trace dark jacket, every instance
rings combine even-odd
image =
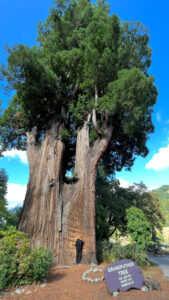
[[[83,244],[82,240],[78,239],[77,240],[75,244],[76,248],[77,251],[81,251],[83,246]]]

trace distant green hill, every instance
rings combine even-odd
[[[165,225],[168,226],[169,226],[169,185],[164,185],[159,188],[152,191],[152,192],[157,194],[160,202],[160,205],[161,211],[164,216],[166,221]]]

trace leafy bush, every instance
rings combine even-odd
[[[130,259],[137,263],[138,265],[142,267],[144,266],[148,266],[149,264],[147,257],[147,255],[143,252],[137,251],[136,245],[134,244],[130,244],[123,246],[122,246],[120,242],[113,243],[113,242],[106,241],[100,242],[102,241],[98,241],[97,244],[97,258],[98,262],[102,262],[113,263],[119,260],[126,259]]]
[[[149,265],[148,256],[147,258],[147,253],[143,251],[138,251],[138,250],[135,244],[129,244],[124,247],[124,258],[127,259],[131,259],[136,262],[139,266],[144,267]]]
[[[47,274],[53,258],[51,251],[42,247],[34,250],[31,250],[29,246],[29,242],[25,233],[17,231],[14,227],[10,227],[7,231],[0,231],[0,284],[0,290],[8,287],[34,283],[37,282],[46,276]]]
[[[151,228],[150,224],[147,220],[142,210],[138,208],[134,207],[130,207],[130,208],[126,210],[127,214],[127,230],[132,240],[131,244],[126,245],[122,246],[120,242],[114,243],[107,241],[97,241],[97,258],[99,262],[104,261],[110,263],[120,260],[125,259],[131,259],[141,266],[147,266],[149,263],[147,257],[147,250],[148,246],[152,243],[152,239]]]

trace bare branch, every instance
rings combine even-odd
[[[114,233],[117,229],[117,227],[115,227],[114,230],[109,233],[109,238],[113,233],[114,235]]]
[[[109,127],[102,138],[98,138],[93,144],[92,148],[91,149],[91,155],[96,156],[96,152],[98,154],[97,156],[96,163],[95,161],[93,162],[97,165],[98,162],[100,158],[101,158],[105,151],[111,139],[111,138],[113,131],[113,127],[111,124]]]
[[[27,140],[27,144],[31,145],[31,146],[36,144],[37,139],[39,135],[39,133],[37,127],[35,126],[32,130],[31,132],[26,132]]]
[[[76,95],[78,90],[78,84],[76,83],[72,92],[71,98],[72,97],[73,99]]]
[[[98,103],[98,90],[96,84],[95,86],[95,104],[97,107]]]
[[[87,121],[89,125],[89,123],[91,118],[91,114],[88,114]]]
[[[110,212],[108,223],[110,224],[112,219],[112,213]]]
[[[96,111],[93,107],[92,116],[92,121],[96,131],[100,136],[101,132],[100,129],[99,131],[97,120]]]
[[[92,114],[92,118],[93,124],[97,133],[100,135],[102,134],[98,127],[97,118],[96,108],[93,108]],[[98,90],[96,84],[95,86],[95,107],[97,107],[98,103]]]

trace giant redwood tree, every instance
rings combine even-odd
[[[116,15],[110,15],[108,5],[101,0],[93,4],[86,0],[57,0],[54,4],[45,23],[40,23],[38,29],[37,45],[31,48],[24,45],[17,45],[9,49],[8,65],[0,70],[8,84],[8,87],[16,91],[6,110],[1,117],[1,151],[12,148],[27,149],[29,165],[29,181],[19,226],[20,230],[28,233],[33,247],[42,245],[49,247],[54,251],[55,259],[58,264],[71,265],[75,260],[75,241],[80,235],[84,241],[83,256],[83,263],[95,262],[95,176],[99,160],[102,159],[109,172],[125,167],[129,169],[137,155],[145,156],[148,151],[145,144],[149,133],[153,132],[153,127],[151,119],[152,107],[156,103],[157,91],[153,83],[154,78],[147,73],[151,62],[151,50],[148,45],[149,37],[145,28],[137,22],[128,23],[120,21]],[[72,179],[66,176],[71,173]]]

